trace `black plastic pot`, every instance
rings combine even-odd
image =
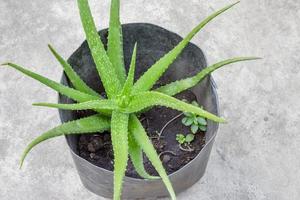
[[[147,69],[150,66],[180,42],[182,38],[176,34],[154,25],[139,23],[134,24],[127,24],[123,25],[124,48],[124,57],[127,68],[131,58],[134,43],[138,41],[138,52],[137,61],[136,78],[143,74]],[[66,136],[75,164],[83,184],[87,189],[98,195],[109,198],[113,197],[113,172],[103,169],[92,164],[78,155],[78,136]],[[194,184],[202,177],[205,172],[211,150],[218,128],[218,124],[209,121],[206,134],[206,144],[196,158],[179,170],[169,176],[177,194],[178,193],[188,188]],[[198,47],[190,43],[183,52],[159,81],[159,83],[163,84],[167,83],[194,75],[206,66],[206,60],[204,55]],[[123,187],[123,193],[122,197],[125,199],[136,199],[166,197],[168,193],[161,180],[147,180],[125,177]],[[83,79],[91,87],[100,93],[104,91],[93,62],[87,43],[85,41],[80,48],[68,59],[74,69]],[[207,78],[191,90],[195,95],[199,104],[204,106],[206,110],[218,115],[218,101],[216,91],[213,82],[211,78]],[[73,120],[77,118],[76,112],[60,110],[60,117],[62,122]],[[104,45],[107,43],[107,30],[103,30],[99,32]],[[71,103],[72,101],[64,96],[59,96],[59,103]],[[71,85],[64,74],[62,78],[62,84]]]

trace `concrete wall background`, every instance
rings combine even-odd
[[[244,55],[254,55],[264,57],[262,61],[240,64],[220,70],[213,75],[217,83],[222,113],[229,120],[229,124],[221,125],[205,177],[192,188],[179,195],[178,199],[200,200],[295,200],[300,199],[300,149],[299,121],[300,115],[299,93],[300,89],[300,0],[243,0],[240,5],[223,15],[206,27],[193,41],[203,49],[210,64],[230,57]],[[102,199],[85,190],[80,182],[63,137],[42,144],[34,149],[27,159],[23,170],[18,170],[18,162],[25,145],[36,136],[59,123],[57,110],[35,108],[30,105],[34,102],[55,102],[57,97],[56,93],[11,69],[0,68],[0,199],[31,200],[77,200],[81,199],[90,200]],[[12,61],[23,65],[54,80],[60,80],[61,68],[48,51],[46,44],[51,43],[67,58],[80,44],[84,39],[75,0],[58,0],[46,1],[34,0],[28,1],[0,0],[0,62]],[[228,0],[191,0],[187,1],[177,0],[154,0],[150,1],[134,0],[122,0],[122,23],[147,22],[156,24],[178,33],[183,36],[208,14],[232,2]],[[90,0],[99,29],[107,27],[109,0],[102,1]]]

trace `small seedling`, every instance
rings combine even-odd
[[[189,134],[185,136],[186,135],[181,134],[177,134],[176,137],[176,139],[180,145],[184,145],[182,144],[189,145],[193,140],[194,142],[195,135],[193,134]]]
[[[206,131],[207,129],[207,123],[206,119],[194,113],[185,112],[184,115],[186,116],[182,119],[182,123],[186,126],[190,126],[191,127],[191,131],[194,135],[195,134],[199,131],[197,130]],[[199,104],[195,101],[194,101],[191,103],[195,106],[199,107]]]
[[[181,150],[191,152],[195,150],[191,148],[190,145],[191,142],[194,141],[195,135],[193,134],[189,134],[185,136],[186,135],[181,134],[177,134],[176,137],[176,139],[179,144],[179,146]]]

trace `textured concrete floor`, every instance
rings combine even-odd
[[[240,64],[220,70],[213,74],[218,86],[222,115],[229,120],[229,124],[221,125],[215,145],[213,149],[207,172],[203,179],[187,191],[179,195],[178,200],[300,200],[300,149],[299,121],[300,115],[299,93],[300,89],[300,0],[243,0],[242,3],[207,26],[193,41],[203,49],[210,64],[232,56],[247,55],[263,56],[265,60],[244,64]],[[55,102],[57,97],[56,93],[10,69],[0,68],[0,200],[7,200],[62,200],[91,200],[102,199],[85,190],[80,182],[63,138],[55,139],[38,146],[29,156],[22,171],[18,170],[18,163],[22,150],[31,139],[59,123],[58,113],[54,110],[33,108],[30,103],[42,101]],[[0,62],[13,61],[58,81],[62,70],[47,49],[46,44],[51,43],[67,58],[84,40],[75,0],[29,1],[0,0]],[[232,2],[227,0],[191,0],[187,1],[177,0],[153,0],[149,1],[137,0],[122,0],[122,22],[147,22],[156,24],[183,35],[207,15],[217,9]],[[91,3],[99,28],[107,27],[109,0],[100,1],[92,0]]]

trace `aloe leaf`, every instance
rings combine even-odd
[[[120,21],[120,0],[112,0],[111,3],[110,20],[109,29],[108,42],[107,53],[109,58],[112,63],[119,80],[121,84],[124,84],[125,80],[125,74],[126,74],[124,61],[123,54],[123,42],[122,29]]]
[[[64,135],[75,134],[81,134],[107,131],[108,130],[110,129],[110,119],[106,117],[101,116],[99,114],[65,123],[46,132],[41,135],[32,141],[26,148],[21,158],[21,163],[20,167],[22,167],[24,161],[27,155],[31,150],[34,147],[40,143],[46,140],[56,137]]]
[[[212,65],[204,69],[196,75],[192,77],[176,81],[156,89],[156,91],[166,94],[170,96],[173,96],[181,92],[193,87],[203,80],[205,77],[209,75],[216,70],[224,66],[234,63],[238,62],[245,61],[260,59],[261,58],[253,57],[236,57],[238,58],[234,58],[222,61]]]
[[[129,154],[132,162],[135,168],[135,169],[140,176],[145,179],[158,179],[159,177],[149,175],[146,171],[144,167],[143,159],[143,155],[141,147],[139,146],[135,140],[133,135],[129,132],[128,138],[129,144]]]
[[[222,13],[229,9],[235,5],[240,2],[238,2],[231,5],[227,6],[211,15],[204,20],[189,33],[177,46],[159,60],[150,68],[145,72],[139,80],[135,83],[134,88],[134,92],[138,92],[147,91],[151,89],[156,82],[174,61],[177,57],[191,40],[203,27],[216,17]]]
[[[68,77],[75,88],[80,91],[94,96],[99,97],[100,95],[88,86],[79,76],[73,69],[71,65],[59,55],[55,49],[49,44],[48,46],[50,50],[55,57],[61,65],[63,67],[64,71]]]
[[[11,67],[34,79],[49,87],[58,92],[76,101],[82,102],[86,101],[95,100],[99,99],[99,98],[79,91],[72,88],[68,87],[56,82],[49,79],[33,72],[26,69],[22,67],[12,63],[5,63],[7,64],[3,64]]]
[[[88,44],[99,74],[107,95],[110,98],[112,98],[120,92],[121,88],[121,84],[119,80],[115,70],[107,55],[102,42],[98,34],[91,12],[88,2],[88,0],[77,0],[81,18],[82,23],[86,36]]]
[[[135,43],[135,44],[132,56],[130,67],[126,81],[123,87],[122,94],[123,95],[129,95],[131,92],[133,85],[134,81],[134,77],[136,64],[136,59],[137,47],[137,43]]]
[[[95,110],[114,110],[118,108],[115,102],[110,100],[104,99],[102,100],[96,100],[88,101],[81,103],[69,104],[65,104],[47,103],[36,103],[32,104],[35,106],[39,106],[52,108],[56,108],[66,110],[86,110],[90,109]]]
[[[178,110],[184,112],[190,112],[219,123],[224,123],[225,121],[224,119],[217,116],[204,110],[201,108],[184,102],[177,99],[158,92],[152,91],[148,92],[142,92],[132,96],[131,99],[130,104],[128,108],[124,108],[124,111],[130,113],[135,113],[146,108],[151,107],[156,105],[163,106]]]
[[[121,196],[122,188],[123,181],[125,174],[128,158],[128,125],[129,115],[115,111],[112,113],[111,124],[111,136],[114,154],[114,200],[120,200]]]
[[[152,143],[148,137],[142,125],[138,119],[135,115],[130,115],[129,126],[129,130],[133,135],[136,141],[145,153],[160,176],[170,194],[172,200],[176,200],[176,196],[171,183],[165,170],[154,147],[153,147]]]

